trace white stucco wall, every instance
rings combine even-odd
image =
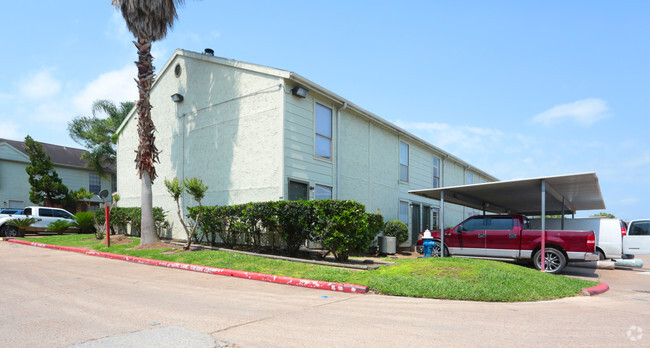
[[[153,204],[165,210],[171,223],[174,238],[185,238],[185,233],[178,221],[175,203],[164,188],[164,179],[198,177],[209,187],[202,204],[207,205],[227,205],[258,201],[279,200],[282,196],[280,175],[281,117],[284,90],[278,86],[283,80],[272,76],[206,61],[199,54],[186,54],[177,56],[160,75],[151,94],[152,118],[156,128],[156,145],[161,150],[160,161],[156,166],[158,176],[153,186]],[[120,206],[140,206],[140,180],[136,172],[134,160],[138,142],[136,115],[126,125],[118,141],[118,191],[121,197]],[[182,199],[182,207],[197,206],[196,202],[185,194]],[[185,97],[182,103],[174,103],[169,96],[178,92]],[[175,76],[175,65],[181,66],[180,76]]]

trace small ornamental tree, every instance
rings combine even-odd
[[[29,193],[31,201],[39,205],[43,205],[50,206],[54,203],[58,203],[67,197],[68,193],[68,188],[62,182],[57,173],[54,169],[54,165],[50,158],[42,148],[41,144],[35,141],[28,135],[25,139],[25,150],[29,156],[31,164],[25,169],[29,177],[28,181],[31,187]]]
[[[204,197],[208,187],[203,185],[202,180],[195,178],[185,179],[182,184],[177,178],[170,181],[165,179],[164,183],[169,193],[176,202],[177,208],[178,216],[187,236],[187,242],[183,249],[187,251],[190,247],[192,242],[192,238],[200,221],[202,210],[201,201]],[[193,225],[190,230],[184,221],[179,201],[183,190],[184,190],[196,200],[199,206],[198,213],[194,219]]]

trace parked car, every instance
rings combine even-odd
[[[636,254],[650,254],[650,219],[646,219],[642,220],[634,220],[630,222],[627,235],[623,237],[623,249],[625,253]]]
[[[41,232],[45,231],[50,223],[59,220],[64,220],[74,223],[74,216],[66,210],[57,208],[47,207],[26,207],[21,214],[16,214],[4,217],[0,217],[0,235],[8,237],[22,237],[22,232],[15,227],[7,224],[8,221],[27,217],[32,217],[36,219],[36,222],[25,230],[29,232]],[[72,232],[76,230],[75,228],[71,228]]]
[[[20,214],[22,213],[23,209],[7,208],[2,208],[4,209],[0,209],[0,217],[3,217],[11,215]]]
[[[611,218],[589,217],[591,218],[584,218],[564,219],[564,228],[572,230],[587,230],[594,231],[596,238],[596,250],[599,255],[599,260],[612,259],[627,259],[635,257],[623,251],[623,239],[627,232],[627,226],[625,222],[619,219]],[[562,219],[556,218],[546,218],[545,223],[546,229],[562,230]],[[541,219],[530,219],[532,229],[541,229]]]
[[[451,229],[445,230],[445,255],[454,255],[503,258],[526,260],[532,260],[537,269],[541,269],[541,230],[531,230],[528,218],[520,215],[480,215],[471,217]],[[564,269],[569,261],[591,261],[599,259],[595,249],[596,239],[593,231],[556,231],[546,230],[545,241],[545,271],[549,273],[559,273]],[[440,255],[441,245],[441,231],[432,231],[432,235],[437,244],[437,251],[434,247],[434,254]],[[421,237],[417,244],[422,245]]]

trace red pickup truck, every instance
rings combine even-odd
[[[541,270],[541,230],[530,230],[530,224],[526,217],[519,215],[481,215],[471,217],[451,229],[445,230],[445,256],[455,255],[520,259],[524,260],[533,259],[536,268]],[[595,252],[596,239],[593,231],[547,231],[545,241],[545,270],[549,273],[556,273],[561,272],[569,261],[589,261],[598,260],[598,256]],[[440,256],[440,231],[431,231],[432,237],[438,243],[434,249],[434,255]],[[422,253],[422,235],[417,243],[417,251]]]

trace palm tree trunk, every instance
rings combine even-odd
[[[153,244],[161,241],[156,231],[153,214],[152,193],[152,183],[147,172],[141,173],[141,240],[140,245]]]
[[[135,161],[142,181],[141,192],[141,245],[152,244],[160,241],[155,229],[153,215],[152,192],[152,186],[156,176],[156,172],[153,164],[158,161],[158,150],[155,145],[155,127],[151,118],[151,113],[150,94],[154,76],[154,68],[152,62],[153,58],[150,52],[152,42],[152,38],[138,38],[138,41],[134,43],[138,50],[138,60],[136,63],[138,70],[138,78],[137,82],[139,91],[139,100],[137,104],[139,117],[138,122],[138,126],[139,144]]]

